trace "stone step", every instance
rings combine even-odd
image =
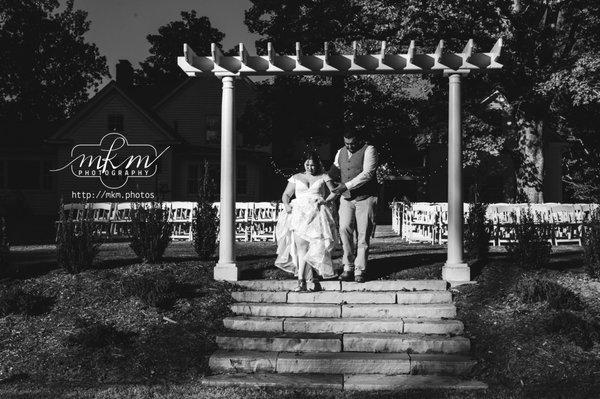
[[[342,374],[282,374],[260,373],[253,373],[251,374],[220,374],[203,377],[201,381],[205,386],[230,387],[234,386],[243,387],[262,387],[293,388],[300,389],[304,388],[315,389],[337,389],[342,390],[344,377]]]
[[[488,388],[487,384],[473,380],[464,380],[456,377],[432,375],[396,375],[392,376],[388,375],[367,374],[359,375],[344,375],[343,389],[350,391],[354,390],[367,391],[374,391],[378,390],[395,391],[416,390],[414,389],[425,390],[482,391]]]
[[[277,303],[323,303],[338,304],[342,303],[353,304],[372,304],[381,303],[416,304],[439,303],[448,303],[452,301],[452,295],[450,291],[340,291],[305,292],[267,291],[234,291],[232,294],[233,299],[238,302]]]
[[[362,304],[342,305],[341,317],[359,318],[363,317],[378,318],[404,318],[402,317],[418,318],[422,317],[429,318],[452,318],[456,316],[456,309],[455,305],[451,303],[445,304],[415,304],[409,305],[387,304]]]
[[[467,373],[476,362],[466,356],[454,355],[391,353],[364,353],[360,352],[318,353],[266,352],[250,351],[219,351],[214,353],[209,360],[209,365],[212,371],[218,373],[253,373],[257,372],[317,374],[383,374],[387,375],[410,374],[432,374],[461,375]]]
[[[377,374],[350,374],[346,375],[338,374],[284,374],[255,373],[251,374],[224,374],[202,377],[202,384],[207,386],[230,387],[234,386],[243,387],[303,388],[314,389],[331,389],[355,391],[369,391],[384,390],[400,392],[407,390],[427,390],[478,391],[487,389],[487,385],[481,382],[472,380],[463,380],[458,377],[426,375],[398,375],[392,376]]]
[[[234,300],[238,302],[251,302],[262,303],[283,302],[287,302],[288,291],[232,291],[231,294]]]
[[[403,318],[404,324],[403,333],[435,334],[444,334],[459,335],[463,333],[464,327],[463,323],[459,320],[451,319],[453,320],[418,318]]]
[[[424,353],[468,353],[470,349],[470,340],[464,337],[451,337],[444,335],[407,334],[385,333],[342,334],[280,333],[233,331],[218,334],[216,340],[220,349],[227,350],[246,350],[286,352],[345,352]]]
[[[379,303],[387,303],[392,304],[396,303],[396,292],[361,292],[327,291],[321,292],[292,292],[288,293],[287,300],[288,303],[329,303],[333,304],[350,303],[354,303],[358,304],[363,303],[368,303],[372,304]]]
[[[230,307],[235,314],[251,316],[268,317],[309,317],[322,318],[341,317],[341,306],[332,304],[298,304],[276,303],[233,303]]]
[[[342,334],[316,334],[282,333],[242,332],[230,331],[217,335],[216,340],[220,349],[229,350],[247,350],[285,352],[342,352]]]
[[[451,337],[444,335],[407,334],[371,333],[363,334],[343,334],[342,340],[344,352],[382,352],[386,353],[393,352],[424,353],[468,353],[470,350],[470,340],[461,336]]]
[[[234,303],[230,307],[235,314],[248,316],[269,317],[334,318],[339,317],[362,318],[366,317],[373,318],[399,318],[403,317],[418,318],[422,317],[431,318],[451,318],[456,316],[456,307],[453,303],[441,304],[415,304],[409,305],[387,304],[357,304],[347,305],[304,303],[297,304],[293,303]]]
[[[262,317],[238,316],[224,318],[224,326],[232,330],[278,332],[319,333],[408,333],[431,334],[445,334],[458,335],[463,332],[463,323],[458,320],[430,319],[426,318],[298,318]]]
[[[363,283],[347,282],[343,282],[332,280],[320,282],[325,291],[424,291],[443,291],[447,289],[447,283],[443,280],[381,280],[367,281]],[[297,280],[241,280],[232,283],[238,286],[249,290],[258,291],[293,291],[297,285]]]

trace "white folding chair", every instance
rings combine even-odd
[[[574,204],[564,204],[560,205],[550,206],[550,218],[552,226],[554,244],[558,245],[562,243],[576,243],[581,245],[582,233],[583,231],[582,226],[577,218]]]
[[[236,240],[239,241],[245,242],[249,241],[250,237],[250,225],[249,227],[250,212],[252,212],[253,207],[253,203],[242,202],[238,202],[236,205],[236,219],[235,223],[236,235]]]
[[[436,233],[440,210],[438,205],[433,203],[413,203],[411,206],[411,231],[409,232],[410,236],[407,242],[428,242],[432,244],[436,242]]]
[[[171,238],[178,240],[192,240],[192,226],[194,211],[196,204],[193,202],[187,202],[175,201],[168,204],[169,208],[169,222],[172,223],[173,228]]]
[[[63,211],[66,218],[72,220],[83,220],[86,216],[86,205],[82,203],[70,203],[68,204],[63,204]]]
[[[129,232],[131,220],[131,216],[134,209],[134,204],[129,202],[122,203],[118,203],[114,204],[112,217],[110,225],[111,225],[110,229],[111,235],[115,236],[119,236],[123,237],[129,235]]]
[[[259,202],[254,204],[250,213],[250,241],[275,241],[275,224],[276,226],[278,212],[275,204],[268,202]]]
[[[109,203],[89,203],[87,209],[87,216],[93,220],[96,232],[106,236],[109,236],[111,233],[111,224],[113,208],[113,204]]]
[[[515,226],[520,220],[520,214],[521,204],[513,204],[499,203],[493,205],[494,209],[494,218],[493,222],[496,245],[503,245],[515,240],[516,237],[515,232]]]

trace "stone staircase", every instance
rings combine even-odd
[[[422,388],[482,390],[487,388],[485,384],[460,377],[468,373],[476,362],[469,357],[470,341],[462,336],[463,324],[456,318],[456,308],[443,280],[385,280],[362,283],[331,281],[322,282],[323,292],[292,292],[297,283],[292,280],[253,280],[236,282],[244,290],[231,293],[236,302],[231,307],[235,315],[224,319],[226,331],[217,336],[219,350],[210,357],[209,364],[214,375],[205,378],[203,382],[208,385],[225,386],[236,385],[323,388],[333,388],[349,390],[396,390]]]

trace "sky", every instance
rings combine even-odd
[[[260,37],[249,32],[244,22],[244,11],[250,8],[251,4],[249,0],[92,0],[75,0],[75,8],[84,10],[88,12],[88,19],[91,23],[90,29],[85,36],[87,41],[96,44],[101,54],[106,56],[111,76],[114,77],[116,62],[121,59],[127,59],[135,67],[148,56],[149,44],[145,37],[150,33],[156,33],[159,27],[169,22],[180,19],[180,11],[195,9],[200,16],[204,15],[209,17],[212,26],[220,30],[226,35],[223,41],[223,48],[230,48],[241,42],[245,43],[251,53],[255,50],[255,41]],[[66,0],[60,1],[63,5]]]

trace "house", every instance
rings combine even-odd
[[[204,172],[204,160],[209,162],[209,171],[217,189],[219,184],[221,81],[215,78],[185,80],[165,95],[160,95],[155,88],[133,85],[133,71],[130,62],[121,60],[117,66],[116,81],[112,81],[87,102],[89,103],[46,141],[56,147],[56,164],[63,167],[72,159],[74,146],[98,144],[107,133],[114,132],[122,134],[133,149],[118,155],[128,156],[137,154],[134,146],[153,146],[160,155],[155,173],[150,177],[129,178],[124,185],[101,184],[100,180],[77,175],[65,169],[55,173],[57,193],[67,202],[79,200],[78,193],[103,194],[104,198],[91,198],[95,201],[111,200],[118,201],[148,201],[151,193],[167,201],[194,201],[198,198],[199,182]],[[237,192],[239,201],[258,201],[262,199],[266,162],[269,154],[265,149],[244,148],[243,137],[238,134]],[[236,80],[236,116],[242,115],[245,105],[254,95],[253,83],[248,80]]]
[[[166,201],[194,201],[198,199],[199,183],[204,173],[204,161],[208,161],[210,175],[214,182],[214,190],[218,198],[220,146],[221,82],[215,77],[187,79],[166,93],[155,87],[133,85],[133,69],[129,61],[121,60],[117,66],[116,80],[108,83],[97,93],[71,118],[60,126],[44,124],[25,124],[1,126],[3,145],[0,150],[0,200],[2,214],[19,214],[19,222],[12,225],[23,227],[23,232],[15,235],[13,242],[27,241],[29,233],[43,219],[45,242],[52,241],[51,233],[60,202],[129,202],[159,199]],[[243,137],[238,132],[237,143],[237,201],[272,201],[268,193],[270,148],[254,148],[244,145]],[[81,151],[90,156],[86,161],[85,173],[98,171],[97,159],[90,165],[91,156],[101,155],[107,149],[99,144],[108,136],[125,140],[127,145],[115,152],[116,157],[110,161],[116,165],[133,157],[154,156],[153,151],[160,155],[147,170],[147,176],[124,177],[111,175],[102,177],[86,176],[80,168],[76,171],[70,166],[81,166]],[[249,79],[236,80],[236,116],[242,116],[247,102],[253,98],[255,91],[254,85]],[[121,166],[113,171],[127,173],[126,167]]]

